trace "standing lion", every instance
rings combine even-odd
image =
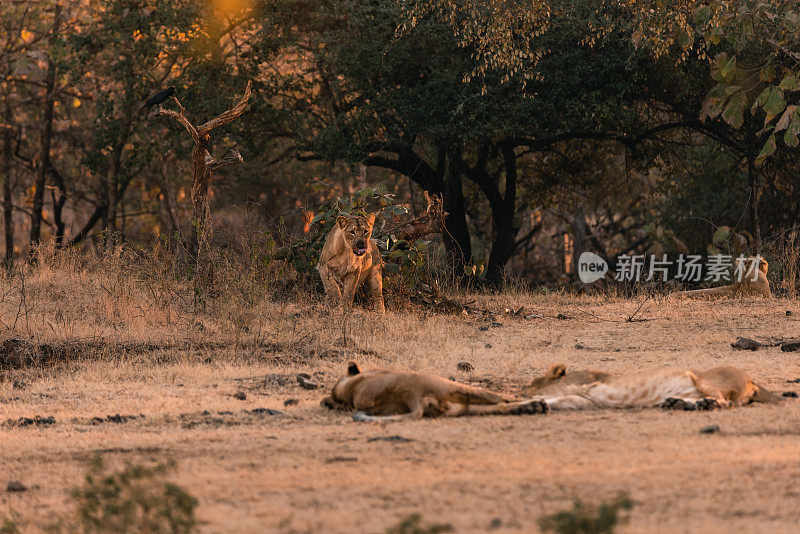
[[[371,238],[375,220],[375,213],[365,217],[340,215],[326,239],[316,268],[321,276],[328,302],[333,303],[341,303],[344,309],[348,310],[352,307],[356,290],[367,280],[372,294],[374,310],[382,314],[385,313],[382,291],[382,259],[376,242]]]

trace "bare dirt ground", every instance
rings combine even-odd
[[[569,507],[575,497],[594,504],[626,491],[636,503],[622,532],[796,532],[800,519],[800,401],[789,397],[779,406],[756,405],[715,412],[667,412],[659,410],[604,410],[543,415],[441,419],[379,425],[352,422],[348,414],[325,411],[318,402],[352,358],[363,364],[431,372],[504,391],[515,391],[553,363],[618,372],[663,365],[698,369],[728,364],[741,366],[774,392],[800,391],[800,356],[775,347],[752,352],[734,350],[729,345],[739,335],[762,339],[800,335],[800,306],[781,300],[700,301],[648,300],[638,313],[643,322],[625,322],[643,300],[515,294],[476,298],[479,305],[497,312],[495,318],[390,312],[382,319],[362,310],[343,323],[338,316],[321,314],[312,306],[266,303],[239,315],[236,306],[203,314],[182,313],[136,293],[123,283],[108,287],[86,273],[65,284],[46,273],[27,281],[27,309],[12,295],[2,301],[3,339],[33,337],[37,343],[86,346],[69,354],[69,362],[4,370],[0,382],[0,421],[52,416],[56,424],[20,426],[12,422],[0,427],[0,521],[9,516],[23,532],[37,532],[71,507],[70,490],[80,484],[90,459],[99,452],[110,463],[177,460],[174,480],[199,499],[198,518],[203,532],[381,532],[409,514],[420,513],[424,522],[450,523],[457,532],[536,532],[538,517]],[[303,371],[324,386],[314,391],[300,387],[295,377]],[[16,494],[4,491],[8,480],[19,480],[30,489]],[[525,306],[529,319],[504,315],[503,309]],[[457,371],[460,360],[474,364],[474,372]],[[703,435],[700,428],[716,424],[721,431]]]

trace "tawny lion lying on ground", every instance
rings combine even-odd
[[[768,263],[765,259],[761,258],[756,279],[753,281],[752,274],[746,273],[742,275],[742,279],[732,284],[724,286],[711,288],[676,292],[676,295],[687,297],[707,296],[716,297],[731,297],[754,296],[772,297],[769,282],[767,277]]]
[[[669,409],[696,410],[711,410],[717,408],[744,405],[752,402],[779,403],[780,398],[755,383],[745,371],[735,367],[719,367],[704,371],[698,371],[664,368],[623,375],[618,375],[597,371],[579,371],[567,373],[564,364],[556,364],[542,377],[537,378],[521,393],[544,401],[553,410],[604,408],[657,407]]]
[[[358,410],[352,417],[358,421],[393,421],[441,416],[482,415],[507,415],[547,413],[547,405],[538,399],[522,399],[459,383],[436,376],[420,373],[375,369],[362,372],[356,362],[349,362],[347,375],[339,380],[333,388],[330,395],[322,400],[321,404],[331,409],[346,410]]]

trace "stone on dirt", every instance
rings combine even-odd
[[[760,342],[749,338],[741,337],[737,337],[736,341],[730,344],[734,349],[741,350],[748,350],[753,351],[757,350],[763,346]]]
[[[785,341],[780,345],[781,351],[786,352],[794,352],[800,350],[800,339],[791,339]]]
[[[27,490],[27,486],[16,480],[13,480],[7,483],[7,492],[23,492]]]
[[[462,361],[457,363],[457,368],[459,371],[466,372],[470,372],[474,371],[474,366],[470,362]]]
[[[312,390],[319,388],[320,384],[312,380],[310,375],[303,373],[299,373],[297,376],[297,381],[300,386],[305,389]]]

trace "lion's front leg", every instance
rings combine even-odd
[[[385,314],[385,309],[382,291],[382,273],[380,267],[374,267],[370,273],[369,282],[373,303],[373,310],[381,314]]]
[[[495,404],[467,405],[465,410],[461,413],[455,415],[512,415],[535,414],[541,414],[548,413],[550,408],[547,402],[542,399],[530,399],[515,402],[499,403]]]
[[[325,299],[328,305],[339,305],[342,301],[342,292],[338,281],[329,267],[323,265],[316,267],[319,273],[323,283],[325,294]]]
[[[359,285],[360,273],[358,272],[347,275],[343,281],[342,304],[344,310],[348,311],[352,308],[354,303],[355,293]]]

